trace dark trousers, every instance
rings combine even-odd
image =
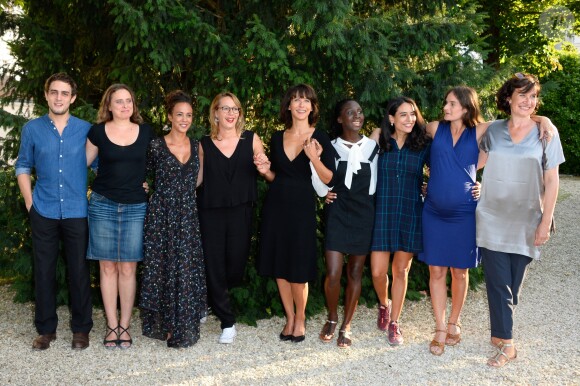
[[[253,211],[253,207],[247,204],[232,207],[204,209],[200,209],[200,224],[204,254],[206,265],[206,276],[208,292],[208,301],[214,313],[220,320],[222,329],[232,327],[235,323],[235,316],[230,303],[229,289],[241,283],[244,273],[250,250]]]
[[[89,266],[86,257],[88,238],[87,218],[61,219],[51,219],[40,216],[32,206],[29,214],[32,232],[34,263],[35,289],[35,325],[38,333],[42,335],[56,332],[58,321],[56,310],[56,268],[59,251],[59,244],[62,237],[63,242],[68,275],[71,309],[71,328],[73,333],[80,332],[89,333],[93,325]]]
[[[522,285],[529,265],[533,259],[527,256],[517,254],[492,251],[481,247],[482,256],[490,314],[491,336],[502,339],[513,339],[513,318],[515,307],[518,303]]]

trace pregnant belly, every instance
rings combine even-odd
[[[472,186],[471,182],[466,182],[453,186],[441,186],[432,189],[429,187],[426,199],[426,205],[439,212],[471,211],[475,209],[477,203],[472,196]]]

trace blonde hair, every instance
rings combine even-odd
[[[210,137],[213,139],[218,139],[219,126],[216,120],[215,112],[218,110],[221,99],[225,97],[229,97],[233,100],[235,105],[240,109],[236,124],[235,126],[237,135],[240,137],[244,130],[244,126],[245,122],[242,105],[238,98],[231,92],[224,92],[216,95],[212,102],[210,106],[209,113],[209,119],[211,127],[210,132]]]
[[[134,93],[132,89],[128,86],[124,84],[112,84],[105,92],[102,97],[97,115],[97,123],[102,123],[112,121],[113,117],[109,107],[111,103],[112,95],[117,91],[121,90],[125,90],[129,92],[131,96],[132,100],[133,108],[133,113],[130,119],[131,122],[139,124],[143,123],[143,119],[140,114],[136,102],[136,98]]]

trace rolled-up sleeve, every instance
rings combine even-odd
[[[16,176],[22,174],[26,174],[31,175],[34,162],[34,145],[32,139],[29,125],[24,125],[21,136],[21,142],[20,146],[17,160],[15,164],[15,172]]]

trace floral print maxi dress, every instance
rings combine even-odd
[[[151,142],[148,154],[148,174],[154,174],[154,192],[150,200],[144,227],[144,256],[140,304],[144,336],[167,341],[168,347],[187,347],[196,343],[200,335],[200,319],[206,314],[206,293],[205,268],[201,241],[195,190],[199,167],[198,142],[191,139],[191,156],[184,165],[171,153],[163,138],[156,138]]]

